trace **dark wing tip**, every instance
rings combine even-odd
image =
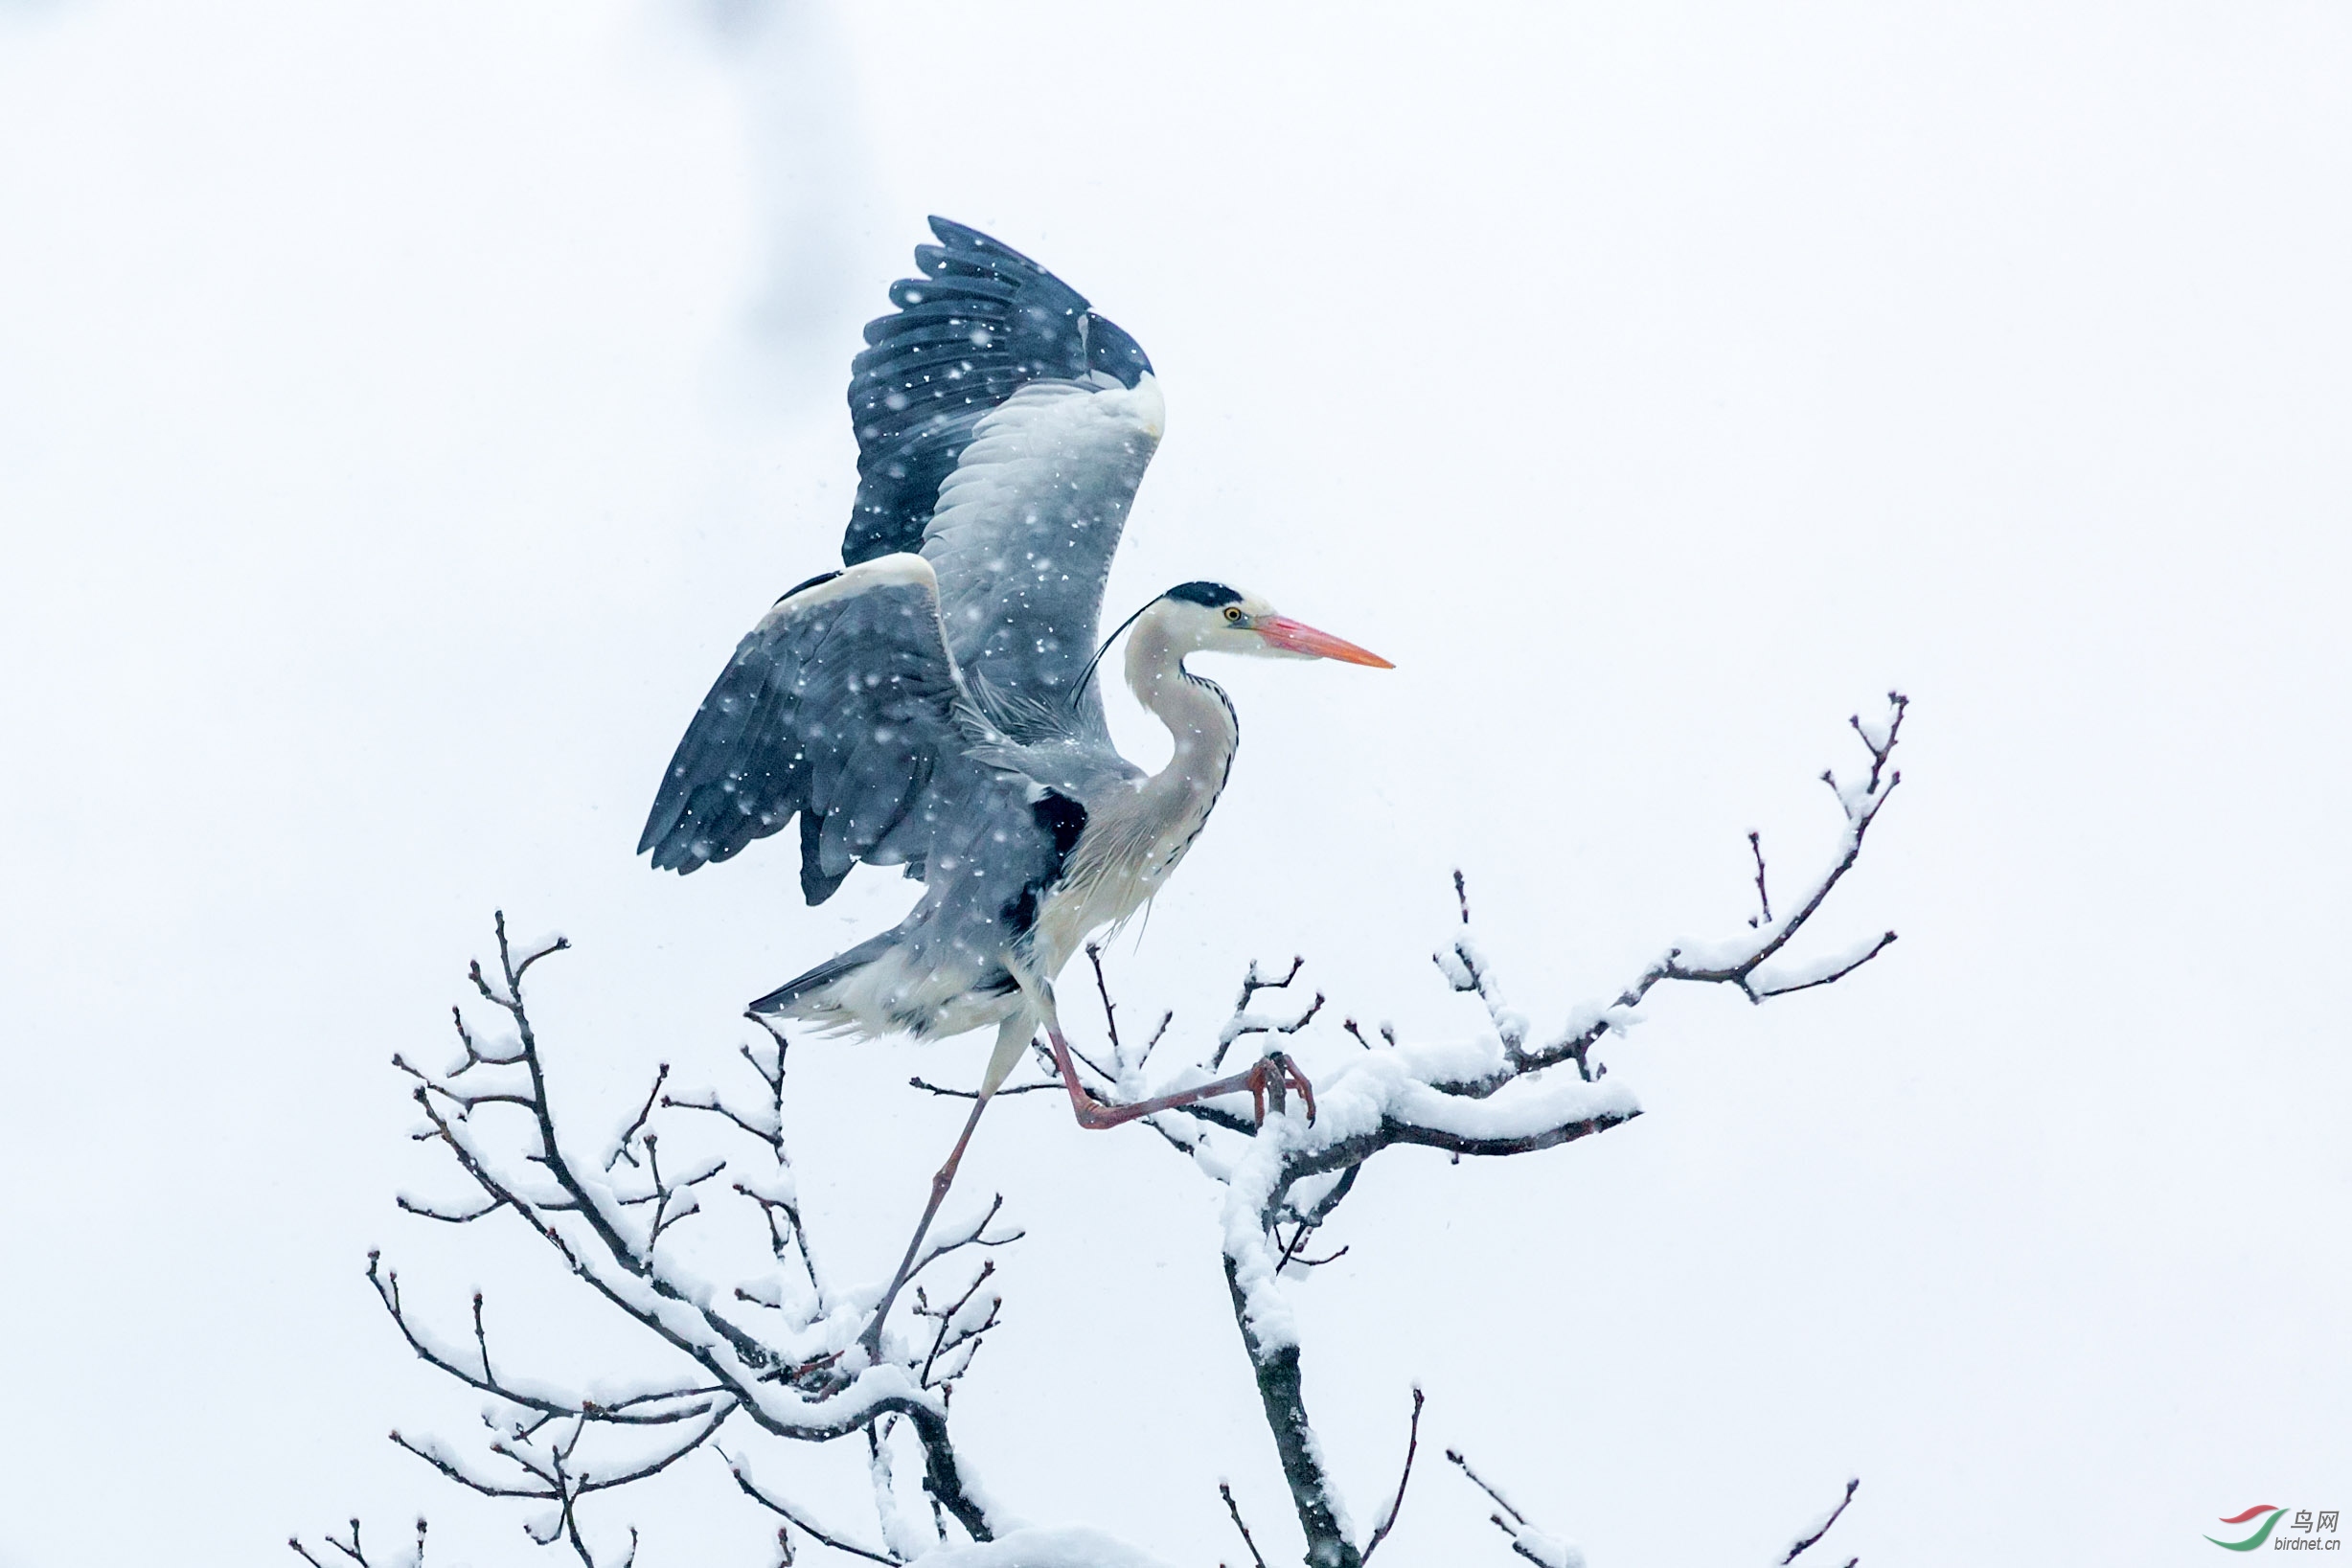
[[[1130,390],[1138,384],[1142,375],[1153,373],[1153,367],[1145,352],[1132,336],[1101,314],[1089,312],[1087,342],[1090,369],[1110,375]]]
[[[866,324],[866,349],[854,358],[848,399],[859,449],[859,488],[842,547],[845,563],[897,551],[918,551],[941,487],[982,417],[1035,379],[1082,379],[1098,369],[1132,388],[1151,366],[1131,336],[1091,313],[1087,299],[1021,252],[971,227],[935,215],[929,224],[940,243],[915,247],[922,278],[901,280],[889,290],[894,311]]]
[[[1055,316],[1082,316],[1087,369],[1108,373],[1130,390],[1153,367],[1137,340],[1114,323],[1090,309],[1090,302],[1028,256],[976,229],[934,214],[927,221],[940,245],[917,247],[918,265],[931,278],[943,278],[952,267],[1016,284],[1039,283],[1051,300],[1036,302]],[[909,281],[896,287],[921,286]],[[905,305],[894,292],[894,304]]]
[[[742,846],[714,844],[706,834],[698,831],[691,814],[691,797],[685,793],[666,790],[655,802],[637,846],[636,854],[651,854],[650,869],[690,875],[711,861],[727,859]]]
[[[929,228],[944,249],[950,255],[960,252],[1004,259],[1027,270],[1042,273],[1045,269],[1026,255],[976,229],[933,214],[927,220]]]

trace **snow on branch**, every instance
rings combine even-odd
[[[1208,1057],[1153,1084],[1116,1049],[1115,1006],[1097,953],[1093,967],[1113,1038],[1112,1072],[1095,1068],[1106,1107],[1131,1106],[1207,1082],[1236,1039],[1262,1034],[1284,1070],[1272,1077],[1271,1105],[1242,1109],[1240,1093],[1153,1113],[1146,1122],[1223,1189],[1223,1262],[1230,1297],[1314,1568],[1357,1568],[1395,1520],[1359,1540],[1321,1453],[1301,1395],[1298,1332],[1283,1290],[1284,1271],[1325,1261],[1303,1257],[1308,1238],[1349,1194],[1364,1163],[1393,1147],[1431,1148],[1459,1156],[1501,1157],[1557,1148],[1621,1125],[1641,1113],[1635,1096],[1590,1056],[1599,1040],[1638,1021],[1633,1009],[1661,983],[1734,985],[1754,1004],[1833,983],[1856,971],[1896,940],[1892,931],[1807,961],[1781,957],[1858,862],[1868,830],[1902,777],[1890,765],[1908,701],[1892,692],[1883,716],[1848,721],[1868,754],[1868,772],[1844,785],[1825,771],[1844,824],[1835,851],[1782,916],[1773,916],[1761,834],[1750,834],[1759,912],[1737,937],[1673,944],[1604,1004],[1583,1008],[1541,1046],[1527,1018],[1513,1009],[1473,929],[1467,881],[1454,874],[1461,928],[1433,957],[1449,987],[1480,999],[1491,1032],[1462,1041],[1404,1042],[1383,1028],[1384,1048],[1375,1048],[1350,1019],[1344,1028],[1357,1049],[1326,1057],[1310,1089],[1278,1045],[1302,1032],[1325,1005],[1321,991],[1283,1022],[1254,1011],[1262,993],[1289,993],[1306,966],[1297,958],[1276,976],[1252,964]],[[1513,1546],[1533,1561],[1568,1563],[1574,1554],[1522,1529]],[[1286,1104],[1281,1085],[1296,1077],[1303,1092],[1295,1108]]]
[[[330,1563],[339,1562],[353,1564],[359,1568],[424,1568],[428,1522],[421,1516],[416,1522],[413,1550],[405,1563],[398,1564],[389,1557],[370,1557],[362,1540],[362,1524],[357,1517],[348,1521],[349,1540],[339,1540],[331,1532],[320,1538],[335,1556],[323,1559],[308,1549],[299,1536],[290,1536],[286,1544],[299,1557],[315,1568],[327,1568]]]
[[[873,1358],[857,1344],[877,1289],[829,1290],[812,1254],[782,1130],[788,1043],[779,1032],[740,1053],[760,1084],[755,1100],[666,1092],[671,1069],[661,1064],[633,1118],[589,1155],[563,1135],[548,1097],[546,1061],[523,994],[532,966],[569,945],[559,938],[518,957],[498,916],[496,973],[470,967],[472,988],[512,1032],[493,1043],[456,1011],[459,1057],[438,1072],[396,1057],[424,1121],[415,1136],[443,1149],[470,1193],[457,1205],[401,1196],[404,1211],[461,1225],[508,1212],[676,1371],[667,1379],[615,1389],[519,1372],[495,1354],[485,1296],[473,1296],[469,1342],[432,1330],[403,1299],[399,1274],[371,1252],[366,1275],[398,1330],[423,1362],[490,1400],[479,1443],[463,1450],[395,1432],[392,1440],[451,1481],[486,1495],[545,1504],[525,1527],[538,1544],[565,1544],[585,1568],[601,1563],[579,1527],[582,1499],[651,1479],[713,1442],[737,1420],[774,1438],[816,1443],[877,1430],[907,1435],[921,1458],[919,1477],[877,1484],[881,1517],[941,1515],[975,1543],[997,1534],[948,1434],[948,1399],[1001,1311],[989,1261],[947,1289],[938,1307],[919,1294],[917,1324],[884,1338],[884,1353]],[[763,1217],[775,1269],[763,1277],[719,1283],[677,1261],[669,1238],[712,1202],[746,1202]],[[679,1162],[664,1145],[664,1128],[679,1115],[707,1121],[758,1151]],[[948,1228],[922,1260],[919,1275],[970,1248],[994,1248],[1018,1237],[997,1225],[1001,1199],[975,1221]],[[927,1541],[874,1548],[879,1561],[902,1561],[942,1542],[936,1530]],[[912,1485],[928,1502],[918,1510],[898,1492]],[[789,1511],[763,1489],[755,1494],[789,1518]]]
[[[993,1250],[1016,1238],[993,1202],[978,1217],[942,1227],[909,1280],[914,1312],[873,1325],[880,1285],[835,1286],[812,1248],[785,1136],[787,1038],[764,1018],[765,1038],[739,1051],[758,1089],[679,1090],[662,1063],[626,1122],[590,1139],[557,1118],[523,984],[535,966],[569,945],[559,937],[518,954],[499,916],[495,972],[468,971],[489,1034],[455,1010],[459,1056],[440,1070],[395,1057],[423,1120],[414,1136],[445,1156],[460,1193],[452,1199],[400,1195],[401,1209],[436,1222],[467,1226],[510,1214],[666,1372],[633,1382],[583,1381],[527,1366],[512,1348],[546,1342],[473,1295],[469,1321],[453,1332],[423,1320],[380,1255],[370,1253],[366,1277],[412,1353],[486,1402],[474,1442],[461,1448],[395,1432],[393,1440],[452,1484],[533,1505],[531,1539],[566,1550],[585,1568],[628,1568],[637,1541],[599,1558],[580,1523],[584,1499],[653,1479],[707,1448],[724,1463],[742,1497],[775,1521],[782,1564],[806,1541],[861,1560],[956,1568],[1153,1568],[1137,1550],[1089,1530],[1016,1528],[981,1495],[949,1431],[949,1400],[1002,1316]],[[1168,1009],[1140,1048],[1124,1041],[1100,949],[1088,946],[1108,1047],[1065,1067],[1039,1045],[1044,1079],[999,1092],[1068,1086],[1074,1109],[1090,1093],[1099,1126],[1131,1117],[1177,1150],[1217,1190],[1226,1291],[1312,1568],[1361,1568],[1398,1524],[1418,1453],[1423,1396],[1415,1389],[1401,1469],[1375,1482],[1385,1507],[1368,1531],[1354,1522],[1307,1409],[1291,1283],[1347,1249],[1309,1254],[1373,1158],[1398,1148],[1502,1158],[1577,1143],[1642,1114],[1633,1093],[1592,1056],[1604,1037],[1632,1028],[1643,999],[1663,984],[1732,986],[1755,1004],[1835,984],[1884,953],[1894,932],[1801,955],[1792,946],[1842,883],[1902,775],[1891,766],[1907,703],[1893,693],[1883,716],[1850,720],[1869,763],[1845,783],[1825,771],[1843,827],[1830,857],[1776,902],[1761,835],[1750,833],[1755,914],[1728,936],[1667,944],[1607,1000],[1578,1008],[1546,1034],[1512,1007],[1473,926],[1467,881],[1453,878],[1460,921],[1433,956],[1444,983],[1481,1005],[1485,1026],[1465,1039],[1405,1040],[1382,1024],[1378,1044],[1351,1019],[1316,1030],[1326,996],[1302,1000],[1303,955],[1270,971],[1250,965],[1229,1012],[1193,1059],[1146,1078],[1176,1015]],[[743,1441],[819,1443],[864,1439],[871,1517],[845,1523],[839,1496],[813,1510],[769,1473],[755,1475]],[[768,1266],[729,1280],[684,1261],[682,1242],[718,1205],[758,1216]],[[1583,1565],[1450,1448],[1446,1456],[1486,1497],[1514,1554],[1543,1568]],[[1242,1040],[1255,1040],[1260,1064],[1223,1080],[1216,1073]],[[354,1520],[349,1540],[323,1537],[336,1559],[372,1568]],[[1847,1497],[1779,1559],[1787,1564],[1821,1539],[1854,1495]],[[1267,1560],[1228,1488],[1220,1488],[1254,1565]],[[1210,1099],[1162,1104],[1204,1087]],[[914,1079],[931,1094],[970,1094]]]
[[[1586,1558],[1576,1546],[1544,1534],[1499,1488],[1472,1466],[1459,1449],[1448,1448],[1445,1456],[1495,1507],[1489,1521],[1508,1538],[1512,1552],[1541,1568],[1585,1568]],[[1859,1478],[1847,1482],[1843,1497],[1826,1515],[1812,1525],[1780,1556],[1773,1559],[1774,1568],[1787,1568],[1797,1557],[1821,1540],[1845,1511],[1860,1487]],[[1850,1557],[1841,1568],[1859,1568],[1859,1557]]]
[[[1459,1449],[1448,1448],[1446,1456],[1496,1508],[1489,1520],[1509,1539],[1513,1553],[1542,1568],[1584,1568],[1585,1558],[1579,1548],[1541,1533],[1496,1487],[1475,1472]]]

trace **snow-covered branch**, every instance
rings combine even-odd
[[[1489,1521],[1509,1539],[1512,1552],[1541,1568],[1584,1568],[1585,1558],[1577,1547],[1545,1534],[1494,1485],[1476,1472],[1458,1449],[1448,1448],[1446,1458],[1495,1505]]]
[[[313,1568],[328,1568],[328,1563],[338,1560],[363,1568],[396,1568],[393,1558],[386,1557],[371,1557],[362,1540],[362,1524],[357,1517],[348,1521],[349,1540],[338,1539],[331,1533],[321,1537],[327,1548],[336,1555],[333,1558],[323,1559],[308,1549],[298,1535],[289,1537],[287,1544],[294,1553]],[[406,1563],[397,1564],[398,1568],[424,1568],[428,1522],[421,1517],[416,1521],[413,1550]]]
[[[402,1300],[399,1276],[372,1252],[367,1275],[398,1329],[420,1359],[492,1401],[483,1418],[489,1437],[476,1456],[395,1433],[394,1441],[449,1479],[486,1495],[530,1499],[552,1507],[526,1526],[537,1542],[566,1542],[588,1568],[597,1562],[577,1525],[581,1499],[653,1477],[712,1442],[739,1416],[772,1437],[818,1443],[885,1426],[910,1433],[923,1460],[915,1485],[975,1543],[995,1535],[948,1430],[948,1397],[998,1316],[1002,1298],[983,1293],[993,1262],[951,1285],[938,1309],[919,1296],[919,1324],[885,1338],[883,1355],[870,1358],[857,1342],[876,1289],[828,1290],[811,1250],[782,1128],[788,1043],[778,1033],[740,1053],[760,1082],[759,1100],[665,1092],[671,1069],[662,1064],[634,1117],[588,1160],[565,1141],[548,1095],[546,1062],[524,998],[524,978],[535,965],[568,945],[560,938],[518,957],[498,917],[496,974],[468,971],[479,997],[504,1017],[513,1034],[491,1042],[456,1013],[460,1057],[439,1072],[396,1057],[424,1120],[416,1136],[444,1149],[472,1194],[456,1205],[402,1195],[402,1209],[456,1224],[511,1212],[586,1286],[677,1367],[670,1380],[627,1387],[580,1386],[520,1374],[493,1358],[483,1296],[474,1296],[470,1345],[434,1334]],[[753,1206],[765,1221],[775,1270],[724,1285],[674,1261],[669,1238],[710,1204],[732,1198]],[[672,1116],[693,1116],[755,1144],[760,1154],[674,1156],[663,1134]],[[969,1248],[997,1247],[1018,1237],[997,1225],[1000,1202],[975,1221],[949,1228],[924,1258],[918,1275]],[[883,1495],[885,1511],[929,1514]]]
[[[1641,1114],[1633,1093],[1591,1057],[1594,1045],[1638,1021],[1634,1009],[1659,984],[1735,985],[1753,1004],[1842,980],[1896,940],[1891,930],[1813,960],[1791,962],[1782,956],[1857,863],[1868,829],[1902,778],[1890,765],[1907,704],[1897,693],[1881,717],[1849,721],[1868,754],[1868,772],[1845,786],[1824,772],[1844,822],[1833,855],[1806,882],[1790,914],[1773,917],[1761,835],[1750,835],[1759,912],[1737,937],[1673,944],[1605,1003],[1576,1010],[1545,1044],[1536,1045],[1530,1021],[1509,1005],[1495,968],[1472,930],[1469,893],[1459,873],[1454,883],[1462,928],[1433,956],[1448,985],[1481,1001],[1490,1030],[1464,1040],[1403,1042],[1388,1029],[1377,1048],[1350,1019],[1343,1027],[1358,1049],[1323,1060],[1310,1099],[1286,1106],[1276,1073],[1270,1105],[1243,1110],[1239,1093],[1153,1114],[1148,1123],[1224,1190],[1223,1266],[1234,1310],[1314,1568],[1356,1568],[1386,1527],[1359,1542],[1321,1454],[1303,1398],[1296,1329],[1281,1284],[1285,1270],[1313,1263],[1302,1256],[1308,1236],[1347,1197],[1363,1164],[1389,1148],[1418,1147],[1493,1158],[1552,1148],[1606,1130]],[[1208,1057],[1153,1084],[1116,1050],[1115,1007],[1096,954],[1095,972],[1113,1032],[1115,1075],[1102,1072],[1104,1103],[1131,1105],[1208,1081],[1234,1041],[1252,1033],[1278,1043],[1299,1034],[1325,1006],[1322,992],[1282,1022],[1253,1011],[1261,993],[1290,991],[1305,966],[1297,958],[1277,978],[1252,964]],[[1534,1561],[1552,1561],[1539,1533],[1518,1532],[1513,1546]]]
[[[1579,1012],[1551,1041],[1534,1051],[1511,1048],[1512,1065],[1522,1073],[1571,1059],[1588,1074],[1588,1053],[1603,1037],[1634,1022],[1633,1010],[1661,982],[1735,985],[1752,1003],[1835,982],[1868,963],[1897,939],[1889,929],[1820,960],[1777,970],[1768,966],[1815,916],[1860,858],[1865,836],[1903,776],[1889,765],[1907,709],[1907,697],[1890,691],[1884,715],[1866,722],[1859,714],[1848,720],[1868,752],[1868,775],[1841,786],[1833,768],[1822,773],[1845,820],[1838,850],[1830,862],[1810,880],[1793,914],[1778,920],[1771,917],[1760,834],[1749,834],[1757,865],[1756,882],[1762,912],[1744,936],[1671,946],[1606,1006]],[[1456,959],[1474,973],[1475,958],[1457,943]]]
[[[393,1434],[444,1479],[482,1494],[531,1502],[530,1538],[601,1568],[579,1518],[586,1498],[654,1479],[706,1449],[719,1455],[744,1498],[774,1520],[783,1563],[800,1538],[864,1560],[951,1568],[1152,1567],[1142,1553],[1092,1531],[1016,1528],[983,1500],[948,1430],[949,1398],[1002,1316],[992,1250],[1016,1238],[994,1202],[976,1217],[940,1226],[908,1280],[915,1310],[878,1325],[879,1284],[839,1288],[815,1257],[785,1137],[788,1040],[772,1027],[739,1053],[758,1087],[677,1088],[663,1063],[611,1129],[591,1137],[558,1117],[523,986],[534,966],[568,945],[559,938],[518,955],[499,917],[495,972],[468,971],[478,1001],[499,1027],[485,1033],[457,1009],[458,1057],[438,1070],[395,1057],[423,1120],[414,1135],[447,1157],[458,1192],[450,1197],[400,1195],[401,1209],[444,1224],[473,1225],[511,1213],[660,1370],[632,1381],[569,1378],[526,1368],[513,1347],[545,1342],[473,1295],[469,1326],[453,1333],[422,1320],[392,1268],[371,1252],[366,1277],[413,1354],[485,1401],[482,1433],[467,1447]],[[1306,998],[1304,957],[1267,972],[1251,964],[1228,1013],[1180,1066],[1152,1073],[1173,1009],[1139,1047],[1125,1041],[1100,951],[1089,946],[1108,1046],[1065,1065],[1039,1045],[1045,1080],[1004,1089],[1062,1088],[1148,1125],[1218,1190],[1226,1292],[1313,1568],[1360,1568],[1398,1523],[1419,1449],[1422,1397],[1416,1388],[1401,1469],[1380,1480],[1378,1523],[1359,1530],[1307,1409],[1291,1283],[1339,1253],[1309,1254],[1373,1158],[1400,1147],[1494,1158],[1557,1148],[1640,1116],[1635,1095],[1593,1055],[1600,1042],[1635,1025],[1642,1000],[1665,984],[1733,986],[1754,1004],[1838,983],[1886,950],[1892,931],[1803,956],[1793,945],[1845,879],[1901,776],[1891,765],[1907,704],[1893,693],[1884,716],[1851,720],[1869,765],[1846,784],[1825,772],[1843,822],[1834,851],[1775,911],[1762,836],[1750,834],[1756,913],[1727,936],[1672,943],[1603,1000],[1577,1008],[1546,1034],[1515,1009],[1472,923],[1468,886],[1454,878],[1460,919],[1433,958],[1446,986],[1478,1000],[1484,1022],[1464,1036],[1429,1041],[1327,1020],[1322,991]],[[793,1443],[864,1438],[872,1517],[846,1524],[837,1495],[811,1509],[742,1446],[764,1438]],[[1544,1568],[1579,1568],[1582,1562],[1450,1449],[1447,1457],[1486,1495],[1513,1553]],[[696,1233],[720,1207],[756,1218],[767,1245],[760,1266],[719,1278]],[[326,1548],[366,1568],[357,1523]],[[1221,1080],[1225,1057],[1247,1039],[1260,1065]],[[1788,1562],[1817,1542],[1843,1511],[1843,1502],[1781,1558]],[[1227,1488],[1224,1497],[1255,1564],[1267,1560]],[[1205,1085],[1213,1098],[1173,1106],[1159,1102]],[[635,1531],[603,1568],[634,1560]]]

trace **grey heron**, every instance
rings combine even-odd
[[[1162,433],[1164,404],[1149,360],[1135,341],[1043,267],[977,231],[934,216],[935,244],[916,249],[921,276],[892,285],[893,312],[868,324],[848,389],[861,476],[838,570],[793,587],[742,641],[675,749],[638,845],[655,868],[690,874],[799,820],[802,892],[811,905],[831,898],[856,862],[902,866],[926,891],[902,922],[781,985],[751,1008],[856,1036],[941,1037],[994,1025],[998,1035],[963,1133],[937,1176],[923,1221],[867,1331],[871,1348],[990,1098],[1043,1028],[1080,1124],[1095,1128],[1219,1094],[1266,1090],[1287,1060],[1140,1104],[1104,1107],[1079,1084],[1056,1011],[1053,979],[1091,935],[1128,920],[1158,892],[1205,825],[1237,754],[1239,721],[1223,690],[1185,666],[1195,653],[1332,659],[1384,668],[1388,662],[1220,582],[1186,581],[1152,601],[1098,644],[1104,586],[1134,495]],[[1171,761],[1149,776],[1113,746],[1094,672],[1122,630],[1128,686],[1173,735]]]

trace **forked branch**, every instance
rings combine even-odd
[[[774,1438],[820,1443],[902,1417],[925,1459],[919,1484],[928,1502],[976,1542],[994,1535],[983,1506],[964,1488],[962,1462],[948,1437],[946,1398],[994,1320],[954,1316],[919,1341],[899,1335],[879,1361],[854,1353],[856,1306],[826,1291],[809,1252],[780,1128],[787,1042],[770,1028],[773,1057],[746,1046],[741,1055],[760,1079],[764,1103],[754,1110],[720,1094],[669,1092],[670,1067],[662,1065],[617,1141],[597,1162],[613,1182],[584,1180],[565,1148],[548,1095],[547,1066],[525,997],[525,978],[538,962],[568,945],[559,939],[523,955],[510,943],[502,914],[495,920],[496,966],[468,969],[475,991],[512,1025],[512,1040],[489,1045],[458,1016],[462,1059],[443,1075],[400,1062],[426,1122],[422,1137],[443,1148],[477,1196],[462,1209],[411,1201],[402,1207],[458,1223],[511,1211],[592,1291],[678,1362],[674,1381],[594,1399],[557,1384],[516,1376],[495,1358],[478,1296],[469,1346],[460,1352],[420,1326],[401,1299],[399,1277],[371,1253],[367,1277],[410,1350],[447,1377],[492,1398],[485,1454],[478,1459],[395,1433],[394,1441],[449,1480],[486,1495],[552,1502],[558,1511],[541,1541],[567,1543],[583,1563],[593,1562],[576,1512],[583,1497],[652,1479],[713,1442],[739,1414]],[[683,1220],[730,1193],[759,1206],[779,1262],[797,1262],[805,1292],[747,1281],[728,1289],[676,1271],[661,1242]],[[661,1129],[664,1116],[694,1118],[757,1141],[768,1158],[768,1171],[717,1184],[730,1158],[676,1159]],[[999,1247],[1018,1235],[993,1228],[996,1207],[974,1223],[944,1237],[922,1261],[925,1269],[969,1247]],[[586,1445],[626,1431],[663,1441],[588,1461]],[[757,1329],[730,1314],[731,1303],[767,1309]],[[963,1285],[959,1309],[978,1291],[977,1280]]]

